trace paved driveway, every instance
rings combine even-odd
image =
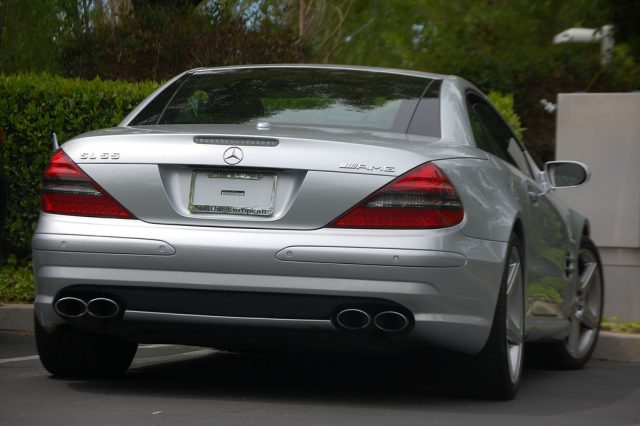
[[[568,372],[526,369],[521,391],[516,400],[508,402],[484,401],[444,395],[437,381],[437,368],[419,368],[416,363],[396,358],[366,357],[254,357],[223,353],[206,349],[176,346],[143,346],[139,351],[133,366],[125,377],[115,380],[69,380],[52,378],[41,367],[35,353],[33,337],[28,333],[4,329],[0,333],[0,425],[265,425],[523,425],[640,425],[640,365],[598,361],[591,362],[585,370]]]

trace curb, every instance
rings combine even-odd
[[[0,330],[16,331],[21,332],[33,332],[33,304],[5,304],[0,306]]]
[[[598,342],[591,359],[614,361],[632,363],[640,363],[640,334],[615,333],[609,332],[600,332]],[[6,304],[0,306],[0,330],[16,331],[21,332],[33,332],[33,304]]]
[[[597,345],[592,356],[593,359],[616,361],[623,362],[640,363],[640,334],[613,333],[609,332],[600,332]]]

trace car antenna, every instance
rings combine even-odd
[[[59,145],[56,134],[54,131],[52,134],[52,147],[53,151],[57,151],[60,148]]]

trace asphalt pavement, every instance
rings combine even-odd
[[[29,330],[9,329],[0,317],[0,425],[96,425],[382,425],[386,426],[407,425],[640,425],[640,364],[603,361],[591,361],[584,370],[575,371],[525,370],[521,391],[515,400],[506,402],[487,401],[445,394],[431,381],[438,366],[421,367],[420,361],[395,357],[321,356],[246,356],[193,347],[158,345],[141,346],[132,367],[123,378],[108,380],[70,380],[51,377],[42,367],[36,354],[33,336]]]

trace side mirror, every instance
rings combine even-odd
[[[553,161],[545,163],[544,168],[551,186],[555,188],[566,187],[576,187],[588,181],[590,174],[588,167],[582,163],[570,161]]]

